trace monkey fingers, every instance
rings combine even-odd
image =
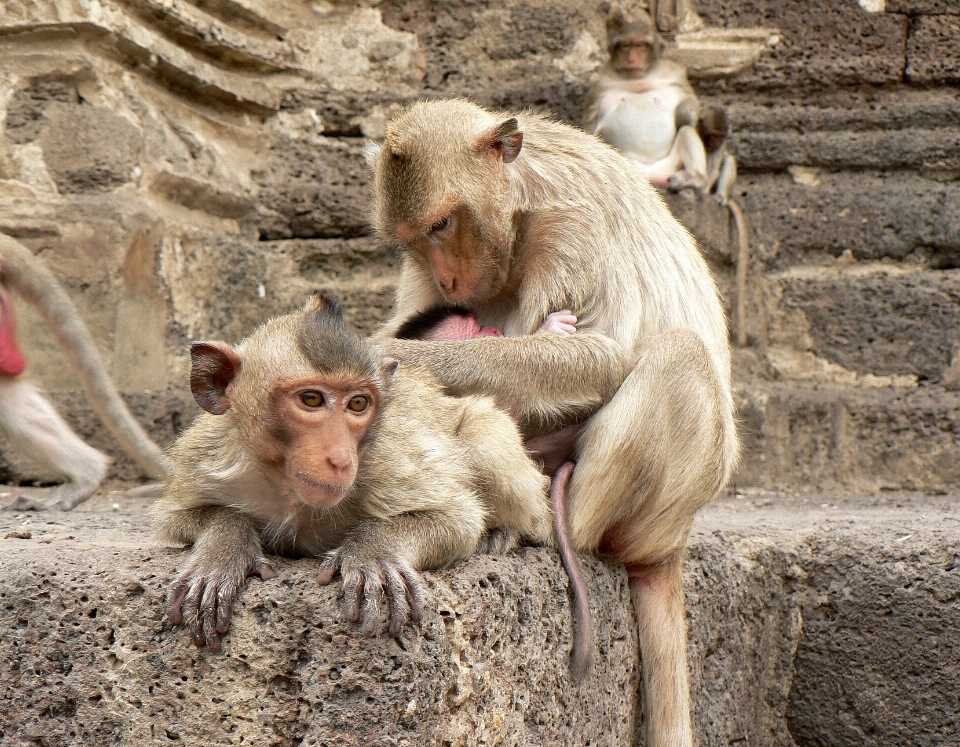
[[[385,591],[390,610],[388,632],[393,637],[399,637],[408,618],[418,624],[422,618],[422,580],[417,572],[403,559],[359,558],[342,548],[328,555],[317,581],[322,585],[329,584],[339,571],[343,578],[344,607],[346,618],[352,622],[361,622],[361,629],[366,637],[374,637],[380,621]]]

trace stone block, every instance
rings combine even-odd
[[[908,82],[920,84],[955,84],[960,82],[960,15],[936,15],[919,17],[912,26],[907,46],[907,57],[906,78]]]
[[[260,201],[270,213],[260,222],[259,231],[261,239],[357,237],[369,233],[368,205],[369,199],[368,190],[371,174],[362,154],[364,142],[360,140],[324,138],[313,142],[299,139],[282,137],[271,144],[268,156],[270,168],[258,171],[254,176],[261,188]]]
[[[596,627],[596,668],[581,686],[573,686],[566,671],[570,640],[567,582],[556,552],[530,547],[502,557],[480,556],[428,576],[429,595],[422,624],[408,629],[397,642],[382,636],[368,640],[343,619],[336,588],[315,585],[317,560],[277,561],[278,579],[249,581],[236,607],[233,626],[218,655],[193,648],[185,630],[170,627],[164,616],[164,593],[185,552],[155,545],[144,522],[144,501],[106,492],[68,514],[0,512],[0,620],[7,634],[0,641],[0,739],[11,744],[47,743],[51,747],[182,744],[344,745],[617,745],[637,743],[639,667],[635,625],[622,568],[583,558]],[[700,513],[695,523],[686,569],[693,718],[699,745],[716,747],[740,743],[785,747],[801,744],[837,745],[950,744],[956,741],[958,585],[955,539],[959,518],[955,497],[879,496],[789,496],[755,491],[723,497]]]
[[[948,269],[960,265],[960,216],[948,206],[960,202],[960,183],[933,179],[909,172],[839,172],[819,171],[803,182],[787,174],[743,174],[734,188],[751,223],[757,245],[754,250],[770,268],[783,270],[800,265],[828,265],[847,250],[858,260],[904,259],[911,256],[932,268]]]
[[[698,11],[709,24],[726,27],[748,27],[759,26],[779,28],[782,40],[772,51],[764,53],[755,65],[732,79],[700,84],[703,91],[762,91],[771,89],[814,90],[844,86],[896,84],[902,80],[908,20],[902,15],[869,13],[854,2],[837,3],[825,0],[799,4],[784,0],[703,0],[696,5]]]
[[[736,400],[744,453],[734,483],[774,490],[800,489],[805,490],[949,490],[960,483],[960,461],[956,458],[960,441],[960,397],[954,392],[931,386],[908,389],[842,386],[784,381],[775,383],[752,383],[737,387]]]
[[[795,344],[797,325],[803,325],[807,349],[818,357],[839,365],[860,375],[915,376],[920,380],[938,381],[952,362],[954,348],[960,341],[960,271],[909,271],[881,265],[868,267],[853,266],[841,271],[831,269],[788,272],[771,276],[779,291],[779,308],[774,314],[778,320],[794,320],[785,325],[785,340],[777,321],[771,323],[770,344]],[[798,313],[803,321],[796,321]]]
[[[885,5],[886,12],[893,13],[904,13],[912,16],[927,15],[960,14],[960,7],[952,0],[886,0]]]

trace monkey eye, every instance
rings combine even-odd
[[[447,229],[450,225],[451,221],[450,216],[446,216],[434,223],[430,228],[430,233],[436,233],[441,232]]]
[[[310,390],[299,393],[299,398],[302,403],[308,407],[313,408],[321,407],[325,402],[324,396],[321,392]]]
[[[368,408],[370,401],[368,397],[362,395],[358,395],[353,397],[348,401],[347,406],[351,411],[359,413],[364,411]]]

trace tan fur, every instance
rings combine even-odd
[[[516,424],[487,397],[448,398],[427,370],[403,365],[373,383],[381,395],[373,423],[359,444],[357,474],[346,496],[333,508],[318,508],[300,499],[279,463],[265,461],[256,455],[272,448],[266,426],[273,418],[269,396],[279,381],[318,374],[295,344],[303,311],[269,321],[235,349],[242,360],[239,376],[230,385],[231,406],[221,415],[202,414],[169,451],[173,470],[166,495],[152,510],[159,536],[170,542],[195,544],[190,560],[171,590],[172,617],[179,622],[181,606],[198,644],[216,649],[229,624],[230,608],[247,575],[267,569],[264,551],[295,557],[327,555],[325,573],[343,572],[348,617],[355,620],[362,616],[356,602],[367,578],[363,614],[364,631],[371,635],[379,624],[380,586],[387,587],[391,612],[391,633],[398,636],[410,606],[415,611],[420,594],[418,570],[445,566],[474,552],[487,530],[500,530],[514,540],[522,536],[541,543],[551,540],[551,517],[546,493],[548,481],[526,455]]]
[[[158,479],[165,479],[167,465],[162,450],[153,442],[132,415],[110,380],[91,335],[71,300],[48,268],[23,245],[8,236],[0,234],[0,273],[4,286],[12,288],[39,311],[53,332],[78,375],[93,408],[127,454],[132,458],[151,476]]]
[[[724,317],[715,284],[689,233],[677,222],[636,164],[590,135],[531,113],[493,114],[461,100],[414,104],[390,124],[380,154],[370,154],[375,170],[375,227],[382,238],[406,249],[395,313],[380,334],[389,335],[411,316],[440,302],[454,300],[477,313],[480,323],[499,326],[507,336],[454,342],[391,341],[385,344],[390,355],[428,365],[446,389],[459,394],[489,394],[502,403],[521,403],[526,434],[582,419],[602,404],[578,436],[567,509],[573,541],[580,550],[604,552],[630,569],[645,666],[645,745],[652,747],[691,745],[681,572],[682,557],[695,512],[719,492],[736,464],[738,449],[730,384],[730,356]],[[487,215],[499,226],[511,225],[507,240],[474,243],[468,248],[487,275],[461,286],[458,299],[445,298],[429,259],[443,252],[464,255],[465,247],[451,245],[457,236],[484,234],[483,226],[463,225]],[[489,134],[515,116],[523,147],[511,164],[489,155]],[[578,319],[577,332],[567,337],[531,336],[550,311],[569,308]],[[431,229],[438,210],[449,210],[457,231]],[[410,230],[405,240],[396,231],[400,222]]]

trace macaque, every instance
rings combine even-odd
[[[737,239],[736,274],[735,278],[734,339],[739,347],[747,345],[746,320],[746,289],[749,260],[749,236],[746,218],[741,206],[730,194],[737,177],[736,158],[728,152],[727,137],[729,130],[728,118],[725,109],[718,107],[705,107],[701,113],[698,125],[698,132],[706,147],[708,171],[707,189],[712,192],[721,205],[726,206],[733,221]]]
[[[66,356],[80,377],[91,403],[101,419],[129,455],[152,477],[163,479],[167,471],[164,455],[133,417],[111,383],[92,338],[69,297],[46,266],[25,247],[10,237],[0,234],[0,356],[0,430],[20,453],[52,472],[63,476],[68,480],[53,492],[44,505],[68,511],[94,494],[105,476],[109,462],[108,457],[81,440],[26,375],[26,362],[17,342],[14,308],[5,288],[11,287],[38,309],[57,337]]]
[[[662,57],[663,43],[647,15],[639,21],[629,23],[617,7],[610,15],[607,26],[610,61],[590,88],[585,106],[583,128],[636,161],[652,184],[679,189],[692,186],[706,192],[708,167],[706,150],[697,130],[700,104],[689,82],[683,65]]]
[[[377,334],[386,355],[429,368],[447,392],[460,396],[486,395],[515,414],[526,439],[548,436],[581,423],[573,448],[575,467],[566,490],[566,515],[573,547],[626,565],[631,596],[637,612],[643,663],[644,743],[648,747],[689,747],[692,743],[682,568],[687,539],[696,511],[719,493],[735,466],[738,450],[731,391],[730,353],[723,311],[715,283],[690,234],[675,219],[638,164],[589,134],[534,113],[498,114],[458,99],[415,103],[389,122],[383,144],[367,148],[374,175],[373,223],[378,235],[403,255],[393,316]],[[505,335],[463,340],[390,340],[406,320],[438,304],[459,304]],[[569,309],[577,319],[575,335],[534,335],[552,309]]]
[[[156,530],[165,541],[194,545],[186,565],[174,582],[167,599],[172,622],[189,626],[195,644],[217,652],[230,625],[234,602],[248,575],[276,576],[264,553],[296,557],[324,556],[320,583],[330,583],[338,572],[342,575],[346,616],[371,637],[378,631],[382,607],[389,607],[389,634],[398,638],[407,620],[419,621],[424,600],[420,570],[444,567],[481,549],[506,551],[518,538],[549,544],[552,530],[546,478],[526,455],[516,424],[486,396],[446,397],[428,371],[384,357],[343,320],[339,304],[317,295],[301,311],[268,321],[235,348],[221,342],[196,342],[192,347],[191,390],[204,412],[170,450],[171,474],[166,495],[152,509]]]
[[[573,441],[580,425],[566,427],[564,435],[566,447],[556,458],[557,464],[546,464],[539,458],[541,449],[535,440],[527,443],[528,453],[539,462],[544,473],[553,476],[550,496],[553,515],[554,537],[570,582],[573,599],[573,651],[571,657],[571,671],[575,680],[580,681],[592,666],[592,620],[590,612],[588,590],[583,580],[577,556],[570,542],[566,518],[565,489],[575,465],[570,459],[573,449]],[[395,334],[396,339],[449,340],[463,340],[484,337],[503,337],[502,332],[494,327],[482,327],[474,314],[461,307],[439,306],[416,315],[404,323]],[[576,330],[577,318],[568,310],[550,313],[535,334],[573,334]],[[550,449],[557,450],[557,438],[541,436],[539,440],[548,444]]]

